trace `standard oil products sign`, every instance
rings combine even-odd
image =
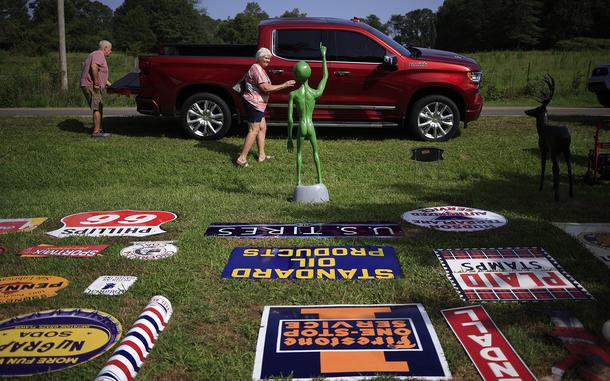
[[[0,376],[12,377],[19,376],[26,376],[57,371],[80,364],[95,358],[102,354],[116,343],[120,337],[122,331],[121,324],[114,317],[98,311],[79,309],[61,309],[35,313],[16,317],[0,322]]]
[[[28,275],[26,276],[17,276],[0,278],[0,304],[5,303],[11,303],[50,297],[56,296],[57,292],[68,286],[69,282],[67,279],[55,276],[39,275]]]
[[[402,273],[393,248],[388,246],[325,246],[323,247],[292,247],[270,248],[235,248],[222,274],[222,278],[239,279],[324,279],[328,280],[347,279],[361,280],[374,279],[393,279],[402,277]]]
[[[472,208],[456,206],[444,206],[419,209],[404,213],[402,217],[405,221],[418,226],[442,231],[459,232],[470,232],[479,231],[497,228],[503,226],[507,223],[507,219],[503,216],[495,213],[483,210]]]
[[[162,224],[176,219],[178,217],[174,213],[163,211],[149,211],[120,210],[116,211],[87,212],[70,215],[62,218],[63,228],[46,233],[52,236],[60,238],[71,236],[91,236],[95,237],[104,236],[127,236],[140,237],[164,233],[165,231],[160,228]]]

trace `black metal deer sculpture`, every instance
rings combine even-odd
[[[548,74],[543,79],[549,91],[542,90],[536,99],[542,104],[536,108],[524,111],[526,115],[536,118],[536,126],[539,139],[538,142],[541,159],[541,168],[540,185],[539,190],[542,191],[543,187],[547,153],[550,152],[552,162],[553,180],[555,201],[559,201],[559,175],[558,158],[559,154],[563,153],[567,164],[569,183],[569,196],[573,198],[573,185],[570,148],[571,140],[571,136],[566,126],[547,125],[548,117],[546,107],[550,102],[554,94],[555,86],[555,82],[552,76]]]

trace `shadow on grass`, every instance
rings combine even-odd
[[[103,129],[107,132],[111,133],[115,135],[141,137],[160,137],[176,139],[188,139],[188,137],[181,129],[178,119],[174,118],[138,116],[136,117],[105,117],[103,120]],[[58,128],[64,131],[80,134],[90,134],[92,130],[92,122],[83,123],[82,120],[72,118],[64,120],[58,124]]]
[[[598,116],[555,116],[551,114],[548,115],[551,122],[565,123],[578,124],[586,126],[596,127],[599,122],[603,123],[602,129],[606,131],[610,131],[610,117]]]
[[[359,203],[341,204],[330,204],[323,208],[303,208],[287,210],[291,219],[316,222],[328,220],[330,216],[334,216],[333,221],[346,220],[360,221],[369,220],[387,220],[387,216],[395,216],[398,220],[401,214],[410,210],[428,207],[450,205],[472,207],[496,212],[507,211],[514,215],[525,216],[532,219],[549,221],[602,222],[610,221],[610,197],[608,197],[608,187],[604,185],[590,186],[575,177],[573,198],[568,197],[568,188],[567,175],[561,174],[559,193],[560,201],[555,203],[551,175],[546,176],[543,190],[538,192],[539,176],[508,172],[501,172],[493,179],[482,177],[471,177],[447,187],[440,187],[436,184],[426,185],[417,182],[418,180],[398,182],[391,184],[377,186],[374,191],[380,195],[405,193],[414,201],[398,203],[380,201],[368,204]]]
[[[588,163],[588,158],[587,156],[575,154],[572,151],[571,159],[573,167],[576,166],[582,166],[586,167]],[[523,150],[523,152],[527,152],[536,157],[538,162],[540,162],[540,152],[538,148],[528,148]],[[559,158],[560,173],[564,171],[567,173],[567,167],[565,163],[565,157],[561,154]],[[546,173],[551,173],[552,169],[552,165],[550,153],[547,156],[547,164]],[[578,177],[574,173],[574,178]]]

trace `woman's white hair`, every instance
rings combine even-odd
[[[256,53],[256,60],[258,61],[260,58],[265,57],[272,57],[272,54],[270,50],[264,47],[261,47]]]
[[[106,40],[101,40],[100,42],[99,40],[98,48],[101,49],[102,49],[108,46],[112,46],[111,42],[110,42]]]

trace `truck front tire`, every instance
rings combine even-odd
[[[222,138],[229,130],[231,126],[231,115],[229,107],[224,100],[215,94],[207,93],[196,93],[188,98],[183,104],[181,112],[181,118],[182,126],[190,137],[200,140],[212,140]]]
[[[435,142],[447,140],[457,135],[459,131],[460,115],[459,111],[455,103],[450,98],[440,95],[430,95],[417,100],[412,106],[407,118],[408,127],[413,134],[420,140]]]

